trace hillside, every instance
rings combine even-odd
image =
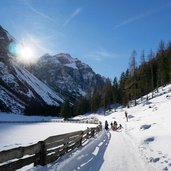
[[[38,112],[38,108],[42,108],[44,107],[48,108],[48,106],[54,106],[58,107],[63,101],[63,98],[58,93],[51,89],[45,84],[38,79],[32,74],[25,69],[16,62],[16,57],[14,53],[12,53],[11,48],[10,50],[11,45],[17,44],[16,40],[10,36],[8,32],[1,27],[0,28],[0,111],[18,113],[27,113],[29,114]]]
[[[117,108],[117,111],[114,110],[108,111],[104,114],[93,114],[85,116],[79,116],[75,119],[83,118],[87,118],[96,117],[102,122],[103,126],[107,119],[110,129],[110,123],[116,121],[124,127],[121,130],[115,131],[110,130],[107,132],[100,135],[92,142],[78,151],[71,154],[65,156],[60,160],[48,167],[48,170],[53,170],[68,171],[68,164],[73,170],[77,168],[82,171],[86,171],[86,169],[90,169],[96,171],[116,170],[133,171],[152,171],[171,170],[171,150],[170,146],[171,142],[171,125],[170,127],[171,119],[170,111],[171,109],[171,85],[167,85],[166,87],[160,87],[158,93],[153,91],[154,98],[152,98],[152,93],[148,94],[150,100],[146,101],[146,95],[142,99],[144,100],[138,99],[137,102],[137,106],[133,106],[129,108]],[[128,113],[128,122],[126,122],[125,113],[124,115],[125,109]]]

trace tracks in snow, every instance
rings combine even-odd
[[[149,169],[141,158],[139,153],[135,146],[133,144],[129,137],[124,132],[118,132],[112,131],[106,132],[104,129],[96,138],[80,149],[80,148],[77,150],[71,153],[64,156],[53,164],[47,166],[39,170],[41,170],[46,169],[44,170],[61,171],[115,171],[149,171]]]

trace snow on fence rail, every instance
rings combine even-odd
[[[1,151],[0,154],[0,171],[12,171],[18,169],[19,169],[30,164],[34,163],[34,166],[38,165],[42,165],[43,166],[50,163],[55,161],[56,160],[62,155],[74,149],[79,147],[90,138],[92,137],[102,130],[102,125],[98,125],[97,127],[91,128],[87,128],[86,130],[82,131],[78,131],[61,135],[53,136],[50,137],[43,141],[39,141],[38,143],[25,147],[20,147],[8,150]]]

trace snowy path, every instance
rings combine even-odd
[[[44,170],[63,171],[108,171],[106,170],[113,171],[143,171],[148,170],[145,164],[140,157],[138,151],[137,153],[136,149],[127,136],[124,132],[116,132],[112,131],[106,132],[105,130],[93,141],[91,141],[86,145],[80,149],[77,150],[71,154],[65,156],[56,162],[56,163],[48,165],[44,167],[40,167],[40,168],[36,170],[46,171]]]
[[[139,154],[136,150],[136,149],[125,134],[124,132],[117,132],[111,131],[111,139],[107,149],[105,153],[104,158],[105,159],[100,171],[104,171],[108,170],[113,171],[143,171],[147,170],[147,169],[144,163],[138,154]]]

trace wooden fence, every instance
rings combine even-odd
[[[102,130],[102,126],[98,125],[97,127],[91,128],[87,128],[86,130],[82,131],[78,131],[61,135],[53,136],[50,137],[43,141],[39,141],[38,143],[25,147],[20,147],[8,150],[1,151],[0,154],[0,171],[12,171],[21,168],[30,164],[34,163],[34,166],[38,165],[42,165],[43,166],[50,163],[55,161],[56,160],[62,155],[80,146],[90,138],[92,137]]]

